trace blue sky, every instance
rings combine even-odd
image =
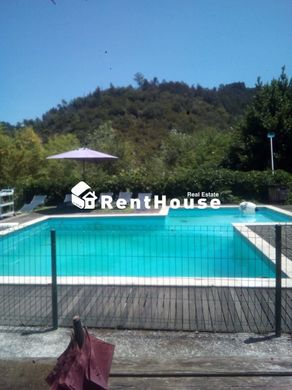
[[[116,86],[134,85],[133,77],[136,72],[142,72],[148,80],[156,76],[160,80],[174,80],[211,87],[224,83],[243,81],[249,86],[253,86],[258,76],[267,81],[279,76],[282,65],[286,65],[286,71],[291,78],[292,70],[292,0],[55,0],[56,6],[49,0],[1,0],[0,8],[0,120],[15,123],[24,119],[39,117],[64,99],[68,101],[76,97],[85,95],[98,87],[107,88],[111,82]]]

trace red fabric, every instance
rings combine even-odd
[[[66,389],[71,390],[108,390],[108,381],[114,350],[114,345],[105,342],[96,338],[85,330],[85,338],[82,348],[80,349],[76,341],[72,339],[67,348],[59,358],[58,358],[56,366],[46,379],[47,383],[51,386],[50,390],[62,390]]]

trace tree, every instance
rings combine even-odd
[[[14,155],[14,150],[13,141],[12,137],[11,137],[5,133],[4,128],[0,123],[0,188],[4,188],[9,186],[13,184],[13,179],[11,176],[11,161],[13,161]]]
[[[280,78],[274,80],[269,84],[264,84],[258,79],[256,87],[256,94],[251,104],[247,109],[243,120],[239,128],[239,135],[238,140],[231,149],[230,155],[232,156],[231,160],[236,161],[240,161],[241,168],[246,169],[256,169],[263,170],[270,167],[270,145],[267,136],[267,132],[275,132],[274,145],[276,168],[292,171],[292,79],[289,79],[285,72],[285,68],[283,66]]]
[[[137,72],[134,76],[134,80],[137,84],[139,88],[142,88],[144,84],[145,80],[145,78],[143,74],[139,72]]]
[[[50,137],[44,145],[44,154],[43,159],[38,177],[33,184],[37,190],[47,194],[56,201],[56,199],[60,200],[64,198],[64,194],[70,192],[70,189],[80,180],[82,169],[82,164],[72,160],[57,160],[59,159],[46,160],[47,156],[56,154],[78,148],[80,144],[76,136],[72,134],[58,134]]]
[[[13,142],[13,151],[14,157],[12,161],[10,161],[11,171],[11,175],[14,179],[14,182],[18,183],[18,184],[26,182],[26,183],[31,182],[38,179],[41,166],[44,162],[44,156],[42,143],[40,138],[31,127],[27,127],[19,130],[16,133]]]
[[[113,127],[111,121],[106,121],[91,133],[88,138],[88,143],[91,148],[96,149],[102,152],[116,156],[119,158],[117,161],[109,162],[107,164],[103,164],[101,168],[106,170],[110,173],[116,172],[121,169],[126,169],[133,164],[135,167],[134,160],[134,149],[129,141],[119,137],[118,133]]]
[[[231,137],[229,132],[220,132],[211,128],[203,128],[200,132],[191,135],[180,132],[174,129],[170,132],[166,141],[162,146],[162,155],[167,169],[196,168],[201,167],[216,168],[220,167],[224,157],[230,147]]]

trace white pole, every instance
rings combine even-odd
[[[271,153],[271,162],[272,174],[274,174],[274,163],[273,148],[273,139],[274,138],[270,137],[270,141]]]

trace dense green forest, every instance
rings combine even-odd
[[[16,126],[0,122],[0,187],[16,187],[19,202],[29,199],[33,193],[48,193],[53,201],[60,200],[81,177],[81,166],[75,161],[46,161],[46,156],[79,147],[85,146],[118,156],[117,162],[98,164],[87,164],[86,180],[98,191],[130,189],[135,192],[146,191],[165,193],[170,196],[184,196],[187,191],[222,191],[223,200],[232,201],[242,198],[265,200],[268,184],[276,183],[290,185],[292,165],[292,83],[283,68],[279,78],[264,85],[259,79],[254,88],[247,88],[242,81],[210,89],[199,86],[189,86],[182,82],[160,82],[156,78],[148,81],[140,72],[135,75],[135,87],[111,87],[105,90],[98,89],[84,97],[79,97],[69,102],[63,101],[36,120],[25,120]],[[275,131],[275,175],[270,174],[270,153],[267,131]]]

